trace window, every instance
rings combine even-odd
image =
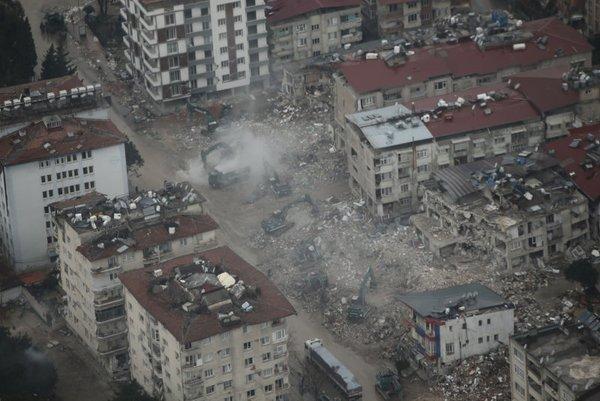
[[[211,24],[210,21],[203,21],[202,24],[202,30],[206,30],[205,31],[210,29],[211,28]]]
[[[86,151],[85,151],[81,153],[82,160],[83,159],[91,158],[92,156],[92,151],[90,150]]]
[[[178,68],[179,66],[179,57],[177,56],[173,56],[168,58],[168,64],[169,68]]]
[[[375,104],[375,96],[370,96],[361,99],[361,106],[364,107],[362,108],[371,106]]]
[[[258,41],[257,39],[253,39],[249,41],[249,48],[257,48],[258,46]]]
[[[307,42],[307,39],[305,38],[299,38],[298,43],[298,47],[306,46]]]
[[[220,54],[226,54],[228,51],[228,47],[224,46],[225,47],[221,47],[220,50]]]
[[[525,394],[525,390],[519,383],[515,382],[515,390],[522,396],[526,395]]]
[[[421,165],[417,167],[418,174],[419,173],[423,173],[428,171],[428,166],[426,163],[425,165]]]
[[[483,322],[482,320],[479,320],[478,323],[479,326],[482,326]]]
[[[402,184],[400,187],[400,192],[408,192],[409,190],[409,184]]]
[[[446,355],[453,355],[454,353],[454,343],[446,343]]]
[[[173,70],[175,71],[170,71],[169,74],[170,80],[171,82],[175,82],[180,81],[180,70]]]
[[[232,380],[227,380],[222,383],[223,387],[224,390],[228,389],[232,387]]]
[[[422,150],[418,150],[417,153],[417,158],[423,158],[427,157],[428,153],[426,149]]]
[[[328,39],[331,40],[335,40],[337,37],[337,32],[329,32],[328,35]]]
[[[478,343],[481,344],[483,343],[483,337],[479,337],[478,339]]]
[[[298,24],[296,27],[296,32],[304,32],[306,28],[306,25],[304,24]]]
[[[253,365],[254,361],[253,362],[253,357],[248,357],[250,358],[245,358],[244,363],[245,367],[247,367],[251,365]]]
[[[213,369],[206,369],[204,372],[204,377],[207,378],[213,377],[214,375]]]
[[[218,4],[217,11],[220,12],[225,11],[225,4],[220,4],[219,6]]]
[[[524,378],[525,376],[524,370],[519,366],[518,365],[514,365],[514,370],[518,377]]]
[[[222,372],[225,373],[223,374],[228,373],[232,371],[232,367],[230,363],[227,364],[222,366]]]
[[[222,19],[218,19],[218,26],[224,26],[226,23],[226,19],[224,18],[220,18]]]
[[[388,8],[389,12],[394,12],[398,11],[399,5],[397,4],[392,4],[388,5]]]
[[[256,394],[254,389],[252,389],[247,391],[247,398],[251,398],[255,396],[255,394]]]
[[[311,30],[318,30],[319,28],[319,24],[314,24],[311,26]]]
[[[168,54],[177,53],[178,51],[178,42],[170,42],[168,43],[167,44],[167,52]]]
[[[244,342],[243,344],[243,348],[244,350],[248,350],[252,349],[252,343],[250,342]]]
[[[273,391],[273,385],[271,384],[264,386],[264,389],[265,393],[269,393]]]
[[[164,15],[164,21],[165,25],[174,25],[175,23],[175,14],[171,13],[173,14],[168,14]]]
[[[205,387],[205,390],[206,394],[210,394],[214,393],[215,389],[215,386],[214,385],[210,385],[210,386]]]
[[[243,30],[239,29],[241,30],[235,30],[235,36],[243,36]]]
[[[244,50],[244,44],[242,43],[238,43],[240,44],[236,44],[236,49],[239,50]]]
[[[243,57],[239,57],[241,58],[237,58],[236,63],[239,64],[245,64],[245,58]]]
[[[285,329],[282,329],[278,330],[273,333],[273,337],[274,341],[278,342],[283,340],[287,337],[287,333]]]
[[[498,334],[494,334],[494,341],[498,341],[499,339],[499,335]]]
[[[247,13],[247,21],[255,21],[256,19],[256,11],[252,11]]]
[[[225,82],[229,82],[230,80],[230,76],[229,74],[226,74],[222,75],[222,81]]]
[[[418,14],[414,13],[416,14],[410,14],[408,17],[408,21],[411,22],[416,22],[418,19]]]
[[[271,358],[271,353],[269,352],[267,353],[262,354],[262,361],[265,362],[269,361]]]
[[[488,317],[487,322],[488,325],[491,324],[491,319],[489,318]]]
[[[172,27],[166,29],[166,39],[168,40],[172,40],[177,38],[177,33],[176,28]]]
[[[229,61],[227,60],[225,60],[221,62],[221,67],[225,68],[229,66]]]
[[[254,374],[247,374],[246,377],[246,383],[250,383],[254,381]]]
[[[185,9],[184,12],[184,18],[187,19],[192,18],[192,10],[190,9]]]
[[[273,368],[268,368],[261,371],[261,377],[265,378],[269,377],[273,375]]]
[[[46,199],[48,197],[47,192],[48,191],[43,191],[42,194],[43,199]]]
[[[333,25],[337,25],[338,22],[337,17],[331,17],[333,18],[328,18],[327,23],[329,23],[327,24],[331,26]]]
[[[439,81],[434,83],[434,87],[436,90],[440,90],[445,89],[447,84],[446,81]]]
[[[313,38],[312,40],[312,44],[319,44],[320,42],[320,38]]]
[[[265,337],[261,337],[260,340],[261,345],[265,345],[269,344],[270,340],[271,339],[267,336],[263,336]]]

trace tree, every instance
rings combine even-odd
[[[125,148],[126,164],[128,168],[136,167],[140,167],[144,165],[144,161],[134,143],[129,140],[125,144]]]
[[[116,394],[109,401],[158,401],[157,399],[145,393],[141,386],[135,382],[130,383],[122,384],[118,387]]]
[[[27,401],[56,401],[55,388],[57,377],[56,371],[52,363],[44,354],[33,347],[29,338],[24,336],[11,336],[8,328],[0,327],[0,384],[0,399],[4,400]]]
[[[29,22],[20,3],[12,0],[0,0],[0,87],[20,84],[30,81],[34,74],[34,68],[37,63],[37,56]]]
[[[76,67],[73,67],[68,57],[68,52],[65,51],[62,43],[61,42],[56,50],[52,44],[46,54],[42,63],[41,79],[50,79],[72,74],[76,71]]]
[[[597,269],[591,264],[589,260],[585,259],[583,259],[572,262],[564,272],[566,278],[571,281],[576,281],[580,283],[585,289],[594,287],[598,283],[599,273]]]

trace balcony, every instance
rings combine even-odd
[[[152,18],[151,17],[149,22],[146,17],[141,17],[138,19],[140,22],[140,26],[141,24],[142,29],[149,30],[153,30],[155,29],[154,22]]]
[[[125,351],[128,349],[128,344],[125,338],[117,342],[113,340],[109,341],[103,341],[98,343],[97,350],[98,353],[103,356],[112,354]]]
[[[122,295],[118,293],[118,295],[105,296],[94,298],[94,307],[97,309],[101,309],[108,308],[120,305],[124,303],[124,299]]]
[[[142,36],[149,44],[153,45],[157,44],[157,38],[156,31],[152,31],[144,29],[142,29],[141,34],[142,32]]]
[[[113,330],[103,330],[103,329],[99,327],[96,331],[96,335],[97,339],[102,340],[106,340],[120,336],[125,334],[129,331],[128,330],[127,328],[121,328],[115,331]]]
[[[151,45],[147,42],[143,40],[141,48],[142,47],[147,56],[154,59],[158,57],[158,53],[157,50],[156,45]]]
[[[158,60],[154,59],[155,60],[151,59],[143,58],[143,62],[146,67],[150,72],[154,73],[158,73],[160,72],[160,68]],[[153,79],[158,82],[158,78]]]
[[[129,35],[124,35],[123,37],[123,41],[125,45],[127,48],[131,48],[131,44],[129,39]]]
[[[124,22],[121,22],[121,27],[125,33],[129,33],[129,31],[128,26],[126,21],[122,21]]]
[[[362,40],[362,33],[359,31],[355,32],[357,33],[345,35],[341,37],[341,43],[343,44],[356,42]]]
[[[150,71],[146,71],[144,75],[149,82],[152,86],[160,86],[160,82],[158,74],[149,72]],[[146,260],[145,259],[144,264],[151,264],[151,263],[156,260],[153,260],[146,262]]]
[[[120,14],[122,18],[126,21],[128,20],[127,12],[126,11],[126,7],[122,7],[121,9],[120,7]]]

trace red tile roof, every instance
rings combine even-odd
[[[126,138],[110,120],[85,120],[63,116],[61,127],[57,128],[47,129],[42,121],[32,123],[20,130],[26,134],[22,136],[17,132],[0,138],[0,163],[4,166],[13,165],[51,158],[83,151],[108,147],[126,142]],[[43,147],[47,143],[51,144],[47,148]]]
[[[83,86],[83,81],[75,75],[70,75],[62,77],[46,80],[42,80],[34,82],[13,86],[0,88],[0,103],[3,104],[5,100],[12,100],[18,97],[27,90],[34,91],[38,91],[42,93],[53,92],[57,94],[61,90],[70,90],[70,89]]]
[[[512,86],[519,85],[517,90],[521,93],[541,112],[545,113],[574,105],[578,103],[579,99],[579,93],[573,89],[564,90],[562,87],[563,82],[562,75],[569,70],[569,66],[560,66],[550,69],[536,70],[520,73],[510,77]]]
[[[132,235],[135,242],[132,248],[139,250],[165,243],[170,240],[188,238],[198,234],[215,230],[220,226],[208,215],[181,215],[162,220],[157,221],[156,224],[136,229],[134,227]],[[105,243],[104,248],[99,248],[95,242],[82,244],[76,250],[90,261],[94,261],[107,258],[117,254],[117,250],[123,245],[120,241]],[[174,234],[169,234],[168,231],[167,223],[173,223],[178,224]]]
[[[367,93],[383,89],[396,88],[444,76],[450,76],[457,78],[473,75],[486,75],[515,66],[520,67],[535,66],[544,61],[554,59],[556,49],[562,49],[565,58],[572,55],[591,52],[592,47],[582,34],[553,17],[524,23],[522,29],[533,33],[532,41],[541,36],[548,36],[549,40],[545,49],[541,49],[532,42],[527,43],[526,49],[516,51],[509,46],[490,49],[483,51],[472,41],[462,42],[455,44],[443,44],[415,50],[415,54],[410,56],[404,65],[389,68],[383,59],[344,62],[339,67],[350,85],[357,93]]]
[[[46,270],[39,270],[37,271],[33,271],[20,274],[18,277],[20,281],[23,285],[28,286],[40,284],[49,276],[50,272]]]
[[[194,258],[199,256],[217,265],[221,265],[225,271],[241,280],[246,284],[260,289],[260,294],[252,303],[253,311],[239,314],[242,323],[252,325],[287,317],[296,313],[294,307],[267,277],[227,247],[221,247],[194,255],[188,255],[171,260],[160,265],[163,271],[163,276],[170,276],[176,267],[192,265]],[[216,311],[209,313],[190,314],[183,311],[181,307],[172,307],[168,300],[151,292],[152,282],[152,273],[156,266],[122,273],[119,277],[121,281],[134,298],[174,336],[180,343],[193,342],[225,332],[239,326],[223,326],[219,323]],[[184,325],[189,326],[184,331]]]
[[[276,0],[269,3],[271,9],[271,13],[267,17],[268,22],[272,24],[278,22],[286,20],[321,9],[341,8],[352,7],[358,7],[362,4],[360,0]]]
[[[529,102],[519,93],[509,88],[504,84],[497,84],[439,96],[431,97],[404,103],[406,107],[410,109],[414,108],[416,112],[427,112],[435,109],[439,100],[442,99],[449,103],[455,102],[460,96],[468,102],[459,109],[455,109],[441,114],[439,118],[432,118],[430,122],[425,124],[428,129],[434,137],[441,137],[455,135],[529,120],[540,119],[539,115]],[[482,93],[489,93],[493,91],[500,93],[504,93],[507,97],[501,100],[487,102],[486,108],[491,109],[491,114],[485,114],[484,109],[477,105],[473,108],[471,103],[476,103],[476,95]],[[451,120],[444,118],[446,114],[452,116]]]
[[[571,179],[575,184],[587,197],[593,201],[600,201],[600,165],[596,164],[590,169],[583,169],[581,164],[586,158],[587,150],[586,152],[585,147],[591,144],[588,140],[588,134],[592,135],[596,141],[600,141],[600,124],[597,124],[571,129],[568,136],[547,143],[544,147],[546,151],[554,150],[554,158],[561,160],[563,166],[568,173],[576,173]],[[569,146],[575,139],[580,139],[581,143],[575,148]]]

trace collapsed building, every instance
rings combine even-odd
[[[514,269],[533,265],[541,267],[549,260],[589,237],[588,208],[587,199],[564,174],[556,159],[540,153],[521,152],[518,156],[507,155],[491,160],[483,160],[451,167],[435,172],[431,180],[424,185],[423,206],[425,213],[411,216],[411,220],[420,239],[438,257],[443,258],[460,249],[488,255],[494,264],[503,269]]]
[[[429,377],[442,373],[446,367],[453,363],[475,355],[484,355],[502,344],[506,344],[514,331],[514,306],[489,288],[479,283],[471,283],[441,289],[415,293],[402,294],[398,298],[405,308],[405,325],[410,327],[410,338],[399,346],[400,356],[414,366],[420,369]]]
[[[65,294],[64,316],[67,324],[92,351],[104,368],[114,377],[123,377],[128,374],[127,325],[121,284],[117,278],[119,273],[158,263],[180,256],[216,247],[218,224],[206,213],[204,198],[187,183],[167,183],[162,190],[137,193],[131,195],[109,199],[104,195],[96,192],[54,203],[51,209],[57,232],[61,287]]]
[[[571,129],[568,136],[550,142],[545,145],[546,152],[553,157],[559,160],[572,181],[576,186],[588,199],[591,219],[591,233],[593,237],[597,238],[600,233],[600,124],[595,124]]]
[[[121,273],[119,277],[124,287],[129,329],[131,370],[132,377],[149,393],[167,401],[199,400],[238,400],[283,401],[288,399],[289,385],[287,317],[295,314],[294,308],[267,277],[226,247],[220,247],[197,254],[184,256],[143,269]]]
[[[512,400],[517,401],[535,400],[588,401],[598,400],[600,396],[600,317],[585,310],[576,322],[571,324],[558,324],[531,331],[511,337],[509,358],[510,364]]]

